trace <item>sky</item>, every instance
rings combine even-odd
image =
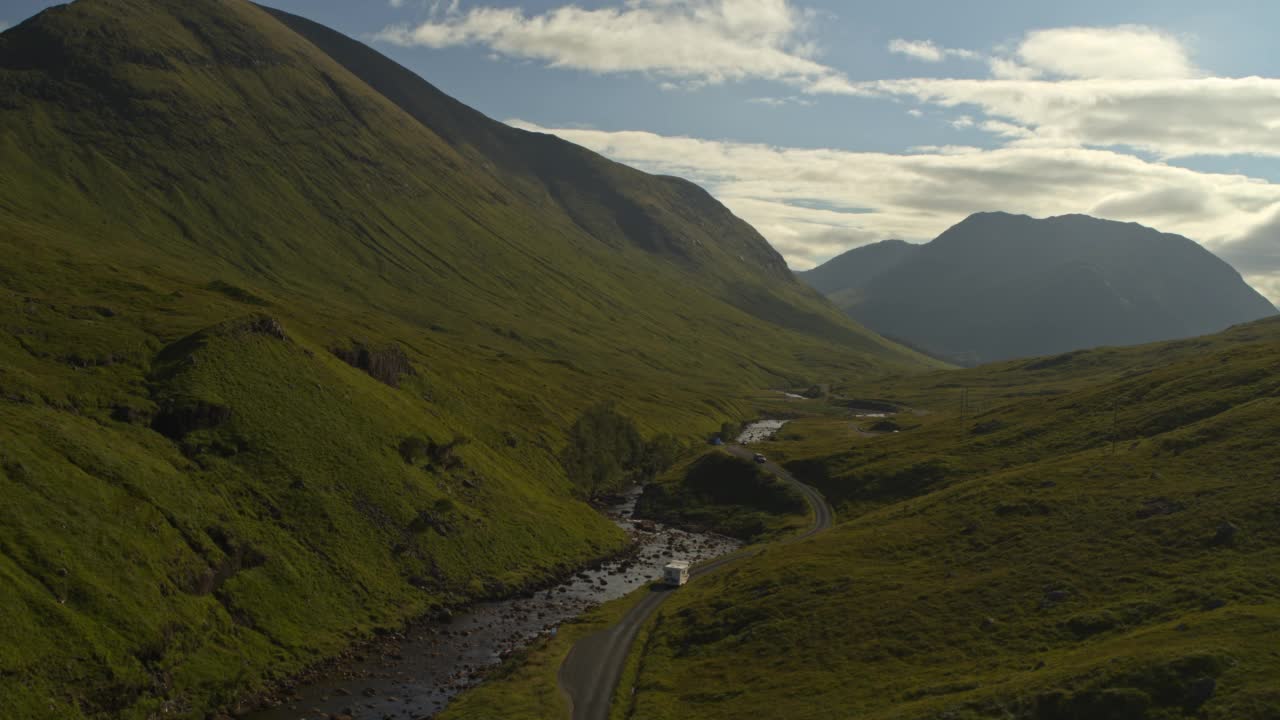
[[[644,170],[686,177],[701,184],[764,234],[796,270],[806,269],[854,246],[889,238],[925,242],[974,211],[1001,210],[1040,217],[1079,212],[1190,236],[1223,257],[1273,301],[1280,301],[1280,54],[1274,53],[1274,27],[1280,27],[1280,3],[1082,0],[1059,4],[1008,0],[858,2],[827,0],[417,0],[267,0],[268,4],[309,17],[368,43],[462,101],[511,125],[556,134]],[[43,0],[2,0],[0,29],[51,5]]]

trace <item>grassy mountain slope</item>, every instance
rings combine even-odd
[[[1280,586],[1274,571],[1280,561],[1280,458],[1273,450],[1280,399],[1280,322],[1271,319],[1193,341],[1129,349],[1121,363],[1108,350],[950,373],[956,385],[1001,387],[980,414],[941,410],[912,420],[913,430],[870,438],[823,429],[848,420],[801,422],[794,451],[784,439],[769,451],[832,498],[843,521],[834,531],[805,543],[772,550],[673,597],[649,640],[630,717],[654,718],[807,717],[914,718],[1276,718],[1280,700],[1274,679],[1280,675]],[[897,399],[940,397],[936,375],[912,390],[909,380],[885,391]]]
[[[0,691],[11,714],[25,718],[199,716],[409,616],[536,581],[619,547],[619,531],[574,497],[556,458],[573,417],[593,402],[612,398],[648,432],[706,432],[746,408],[738,399],[751,388],[924,363],[858,327],[775,267],[759,235],[679,181],[646,179],[595,159],[647,213],[647,245],[577,177],[558,182],[562,196],[576,191],[575,212],[532,196],[541,179],[514,176],[476,140],[462,143],[415,117],[267,12],[242,1],[83,0],[48,11],[0,35],[0,368],[0,567],[6,589],[0,596]]]
[[[857,249],[806,275],[823,280],[824,291],[861,323],[933,354],[969,364],[1057,353],[1106,345],[1129,345],[1219,332],[1234,324],[1275,315],[1275,307],[1245,283],[1234,269],[1188,238],[1162,233],[1131,223],[1118,223],[1077,215],[1038,219],[1001,213],[976,213],[869,279],[865,273],[884,262],[876,246]],[[848,275],[843,284],[830,277],[833,272]]]
[[[739,276],[741,267],[784,281],[791,275],[783,259],[754,229],[735,220],[729,211],[698,186],[679,178],[650,175],[609,160],[597,154],[556,137],[520,130],[492,120],[446,95],[420,77],[359,42],[309,20],[272,9],[274,15],[419,121],[432,128],[456,150],[486,165],[509,187],[536,203],[555,205],[586,231],[604,242],[628,241],[636,246],[697,268],[701,274],[731,279]]]

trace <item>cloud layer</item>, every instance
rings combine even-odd
[[[947,108],[971,108],[1006,124],[985,126],[990,130],[1015,138],[1021,144],[1068,146],[1127,147],[1150,152],[1165,158],[1236,155],[1280,156],[1280,79],[1251,77],[1166,79],[1000,80],[919,78],[860,84],[861,93],[902,97]]]
[[[908,98],[919,103],[986,116],[978,126],[1014,144],[1025,146],[1124,148],[1148,152],[1166,159],[1200,156],[1250,155],[1280,157],[1280,79],[1253,77],[1234,78],[1214,77],[1195,67],[1184,40],[1154,28],[1130,25],[1114,27],[1073,27],[1028,31],[1012,51],[982,56],[971,51],[945,48],[930,41],[892,41],[889,50],[934,63],[952,57],[987,60],[990,78],[947,78],[925,77],[824,86],[827,92],[865,96]]]
[[[549,66],[604,74],[638,72],[698,85],[748,79],[763,79],[813,89],[825,81],[844,82],[834,70],[813,59],[814,49],[804,38],[811,14],[783,0],[629,0],[624,7],[587,10],[570,4],[536,15],[527,15],[518,8],[482,7],[439,13],[429,21],[413,26],[389,26],[376,35],[376,39],[400,45],[419,45],[437,48],[477,44],[503,56],[546,62]]]
[[[826,95],[902,98],[983,117],[979,123],[960,119],[958,127],[976,126],[1017,145],[1135,149],[1165,158],[1235,155],[1280,156],[1280,79],[1211,77],[1195,67],[1183,39],[1146,26],[1052,28],[1029,31],[1008,51],[986,53],[942,46],[928,39],[893,39],[888,45],[889,52],[935,65],[949,59],[986,60],[990,78],[929,78],[852,82],[842,72],[820,62],[807,33],[814,14],[786,0],[630,0],[617,8],[585,9],[569,4],[532,16],[516,8],[481,6],[459,12],[456,3],[437,3],[431,20],[415,26],[391,26],[376,35],[383,42],[440,48],[473,44],[503,56],[546,62],[549,66],[599,73],[644,73],[671,89],[751,79],[782,82],[811,97]]]
[[[566,128],[551,129],[513,120],[516,127],[555,134],[620,161],[654,172],[684,176],[704,185],[737,214],[760,229],[796,269],[804,269],[850,247],[885,238],[928,240],[974,211],[999,210],[1042,216],[1079,212],[1122,221],[1133,221],[1191,237],[1236,260],[1277,257],[1267,249],[1280,231],[1280,186],[1240,175],[1202,173],[1103,149],[1012,147],[989,150],[961,147],[925,148],[913,155],[785,148],[626,131],[619,132]],[[1261,286],[1272,273],[1280,274],[1280,263],[1251,262],[1242,266]]]
[[[893,39],[887,50],[929,64],[951,59],[986,61],[990,78],[919,78],[852,82],[843,73],[819,61],[807,32],[814,14],[785,0],[630,0],[617,8],[587,9],[566,5],[532,16],[519,9],[482,6],[459,12],[456,3],[437,3],[432,19],[416,26],[389,26],[376,36],[384,42],[435,47],[477,45],[504,56],[541,61],[551,66],[600,73],[644,73],[671,89],[751,79],[779,82],[796,88],[809,97],[828,95],[897,98],[965,113],[955,121],[960,128],[976,126],[1009,143],[1024,146],[1122,148],[1151,153],[1162,158],[1240,155],[1280,157],[1280,79],[1212,77],[1195,67],[1185,40],[1146,26],[1052,28],[1029,31],[1008,51],[986,53],[942,46],[930,40]]]

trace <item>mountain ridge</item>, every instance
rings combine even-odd
[[[1076,214],[1037,219],[1025,215],[977,212],[915,250],[900,251],[890,266],[881,267],[870,253],[855,249],[800,277],[822,289],[854,318],[883,333],[937,355],[969,364],[1107,345],[1127,345],[1199,335],[1274,314],[1276,307],[1247,285],[1236,270],[1191,239],[1130,223],[1122,223]]]
[[[500,163],[504,178],[532,173],[542,185],[534,188],[527,181],[519,186],[533,198],[553,200],[574,216],[573,204],[557,193],[557,186],[574,172],[590,175],[623,174],[633,181],[642,179],[669,191],[692,194],[702,210],[711,209],[727,218],[733,215],[698,185],[681,178],[647,174],[610,160],[553,135],[522,130],[494,120],[448,96],[416,74],[357,41],[300,16],[263,6],[264,10],[301,35],[413,117],[432,128],[456,148],[472,150]],[[771,276],[785,280],[791,277],[784,260],[754,229],[750,229],[745,243],[738,243],[736,250],[750,253]],[[641,246],[656,251],[655,243],[645,237],[645,209],[631,197],[615,197],[623,206],[617,209],[618,215],[629,216],[642,227],[620,228],[625,235]],[[589,232],[599,232],[592,218],[579,224]],[[677,247],[677,255],[687,256],[688,247]],[[546,163],[545,155],[555,155],[556,163]],[[564,169],[568,158],[571,170]]]
[[[899,239],[887,239],[851,249],[812,269],[798,273],[797,277],[824,294],[830,294],[860,288],[864,283],[910,257],[918,246]]]

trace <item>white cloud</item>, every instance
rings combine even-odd
[[[914,118],[918,118],[923,117],[924,113],[921,110],[914,108],[907,110],[907,114]]]
[[[909,148],[909,152],[913,154],[959,155],[983,152],[982,148],[973,146],[959,145],[920,145]]]
[[[905,55],[912,58],[926,62],[940,62],[946,57],[942,49],[930,41],[909,41],[901,39],[894,39],[888,46],[890,52]]]
[[[10,23],[6,22],[7,21],[0,20],[0,32],[4,31],[11,27]]]
[[[1208,78],[1160,79],[1002,80],[920,78],[862,83],[856,88],[861,92],[905,97],[949,108],[975,107],[991,118],[1026,129],[1020,142],[1044,145],[1114,147],[1123,146],[1148,151],[1165,158],[1241,154],[1280,156],[1280,78]]]
[[[963,59],[975,59],[981,56],[969,50],[940,47],[931,40],[918,41],[912,41],[901,39],[894,39],[889,43],[888,48],[890,52],[904,55],[920,61],[933,63],[940,62],[949,57],[957,57]]]
[[[1028,33],[1007,56],[986,57],[992,79],[921,78],[855,83],[831,91],[853,94],[899,96],[952,109],[976,109],[987,117],[979,126],[1020,145],[1127,148],[1149,152],[1163,158],[1239,155],[1280,156],[1280,79],[1252,77],[1230,78],[1208,76],[1194,66],[1189,49],[1180,38],[1143,25],[1099,28],[1075,27],[1039,30]],[[939,59],[948,51],[928,42],[900,46],[925,59]]]
[[[995,135],[1007,138],[1029,139],[1034,137],[1034,133],[1026,128],[1013,124],[996,120],[989,120],[981,123],[980,127],[984,130]]]
[[[385,28],[374,38],[399,45],[421,45],[435,48],[476,45],[510,57],[542,61],[553,67],[574,69],[603,74],[636,72],[652,74],[668,82],[681,81],[707,84],[750,79],[778,81],[820,92],[849,85],[837,71],[813,59],[815,48],[805,37],[812,14],[783,0],[629,0],[623,7],[587,9],[568,4],[540,14],[527,15],[520,8],[474,7],[462,12],[437,13],[429,20],[416,26],[398,25]]]
[[[1197,74],[1182,41],[1172,36],[1150,27],[1129,25],[1112,27],[1070,27],[1034,31],[1027,34],[1016,52],[1025,66],[1064,77],[1079,78],[1187,78]]]
[[[761,97],[749,98],[746,102],[773,107],[780,107],[790,105],[810,106],[814,104],[812,100],[793,96],[785,97]]]
[[[805,269],[853,245],[892,237],[927,240],[974,211],[998,210],[1044,216],[1076,212],[1141,223],[1196,239],[1229,257],[1246,257],[1242,243],[1271,221],[1280,226],[1280,185],[1239,175],[1198,172],[1107,150],[1036,146],[989,149],[947,146],[918,148],[914,155],[788,148],[631,132],[543,128],[513,120],[515,126],[552,133],[626,163],[654,172],[683,176],[704,185],[731,209],[759,229],[797,269]],[[1280,289],[1280,267],[1256,260],[1239,268],[1259,286]],[[837,208],[862,208],[856,213]]]
[[[1042,71],[1036,68],[1025,66],[1014,61],[998,57],[987,58],[989,67],[992,76],[997,79],[1020,80],[1028,80],[1033,79],[1041,75]]]

